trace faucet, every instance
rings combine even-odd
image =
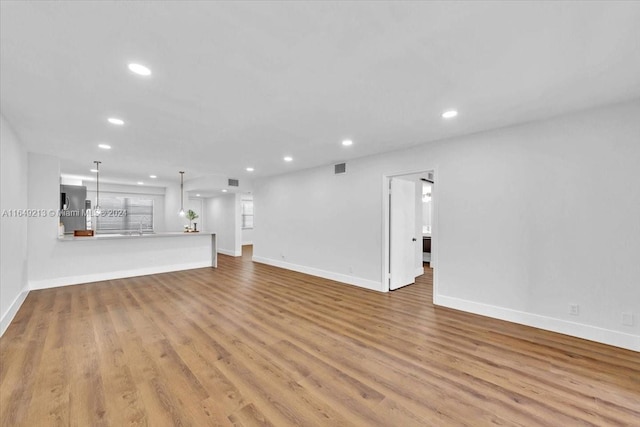
[[[139,222],[139,225],[137,230],[130,230],[125,233],[126,235],[133,236],[142,236],[143,234],[143,227],[142,222]]]
[[[140,220],[138,230],[135,232],[131,232],[132,235],[137,235],[142,236],[143,234],[143,226],[141,221]]]

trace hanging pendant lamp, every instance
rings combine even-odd
[[[99,200],[99,166],[101,163],[101,161],[94,161],[96,173],[96,203],[94,209],[94,214],[95,216],[99,216],[101,212],[101,210]]]
[[[183,217],[185,214],[183,202],[184,191],[183,190],[184,185],[183,180],[185,171],[181,171],[179,172],[181,176],[180,179],[180,188],[181,204],[181,208],[178,214]]]

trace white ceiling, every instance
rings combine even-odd
[[[86,174],[93,160],[102,160],[102,179],[135,183],[153,173],[165,180],[178,181],[178,170],[186,170],[186,179],[217,173],[242,180],[341,161],[477,131],[523,122],[640,96],[640,2],[632,2],[238,2],[61,2],[1,2],[1,111],[31,151],[54,154],[63,159],[63,173]],[[137,77],[126,69],[129,62],[148,64],[154,74],[148,78]],[[461,115],[447,122],[440,117],[443,110],[454,107]],[[124,118],[126,126],[118,128],[105,122],[110,115]],[[109,153],[96,148],[101,141],[114,146]],[[347,137],[355,141],[351,148],[342,147],[340,141]],[[282,162],[284,154],[295,157],[292,163]],[[256,167],[252,175],[244,170],[247,166]]]

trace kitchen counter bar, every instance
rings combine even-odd
[[[93,237],[79,237],[67,236],[60,238],[52,236],[55,244],[48,256],[52,263],[37,269],[29,283],[31,289],[41,289],[53,287],[95,282],[198,268],[217,267],[217,249],[216,234],[204,232],[193,233],[175,232],[159,232],[141,235],[114,235],[104,234]]]

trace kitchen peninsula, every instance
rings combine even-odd
[[[217,254],[216,235],[212,233],[160,232],[140,235],[122,234],[100,234],[93,237],[82,237],[64,236],[57,239],[54,251],[50,254],[54,261],[41,279],[30,282],[31,289],[39,289],[137,276],[206,267],[217,267]]]

